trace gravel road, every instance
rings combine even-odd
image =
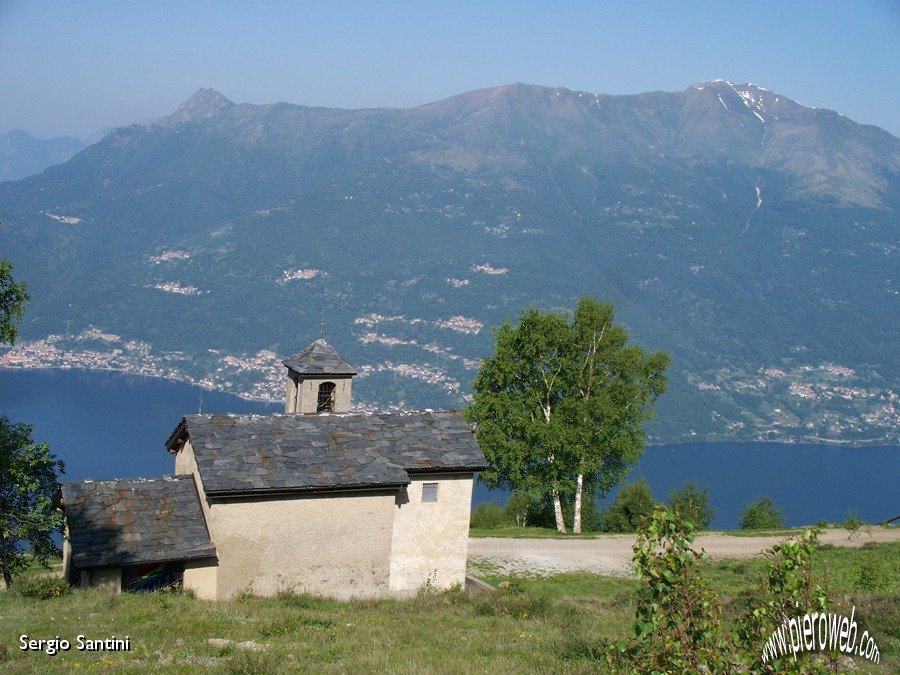
[[[631,575],[632,547],[637,539],[632,535],[602,535],[595,539],[543,539],[469,538],[469,560],[475,564],[484,563],[497,567],[503,572],[546,574],[574,571],[585,571],[608,575]],[[700,535],[695,540],[695,549],[703,549],[711,558],[738,558],[753,557],[785,539],[777,536],[741,537],[712,532]],[[820,542],[839,546],[859,547],[870,541],[880,542],[900,540],[900,528],[873,527],[870,534],[862,533],[850,539],[845,529],[826,529],[820,536]]]

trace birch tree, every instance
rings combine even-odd
[[[573,532],[580,532],[584,484],[595,485],[604,493],[620,481],[640,456],[644,443],[643,422],[650,417],[654,399],[665,390],[668,359],[663,351],[647,355],[642,348],[628,345],[628,332],[613,322],[613,305],[582,297],[573,316],[530,309],[523,312],[516,327],[506,321],[497,331],[495,354],[484,360],[474,383],[475,397],[466,417],[475,425],[476,436],[491,468],[480,476],[489,487],[516,490],[537,497],[549,497],[553,504],[557,531],[566,532],[560,495],[574,496]]]
[[[571,488],[569,430],[564,419],[556,415],[557,407],[564,399],[564,384],[571,331],[564,316],[530,309],[522,313],[517,327],[505,322],[496,332],[496,348],[494,357],[484,360],[474,383],[475,399],[467,413],[468,419],[476,425],[476,436],[491,468],[481,474],[481,480],[493,488],[503,487],[535,496],[550,496],[553,502],[557,530],[566,532],[560,495]]]
[[[588,479],[604,495],[622,480],[639,459],[645,446],[644,424],[652,417],[652,407],[657,397],[665,391],[667,384],[666,371],[669,360],[665,352],[648,353],[641,347],[629,344],[629,333],[614,321],[613,304],[583,297],[577,303],[572,322],[572,351],[569,359],[568,402],[562,409],[577,441],[571,452],[574,456],[575,483],[573,532],[581,533],[581,509],[584,483]]]

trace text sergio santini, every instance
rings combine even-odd
[[[75,648],[79,651],[131,651],[130,637],[118,638],[114,635],[108,638],[91,639],[79,634],[75,639]],[[62,639],[58,636],[51,639],[29,639],[28,635],[22,634],[19,639],[21,651],[43,651],[48,655],[52,656],[61,651],[69,651],[72,646],[69,640]]]

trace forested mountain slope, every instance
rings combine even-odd
[[[337,110],[285,104],[236,105],[214,90],[201,90],[169,117],[151,125],[120,128],[63,164],[21,181],[0,184],[0,246],[34,296],[22,332],[24,345],[0,358],[6,365],[60,362],[118,367],[185,378],[255,396],[280,397],[280,370],[272,364],[317,337],[324,315],[327,339],[362,372],[354,397],[371,406],[461,406],[480,358],[492,350],[490,329],[528,305],[569,310],[580,293],[612,300],[638,343],[672,353],[671,391],[660,400],[652,430],[655,441],[709,438],[809,440],[897,441],[898,211],[900,207],[900,141],[880,128],[859,125],[832,111],[809,108],[759,87],[711,80],[681,92],[612,96],[518,84],[471,92],[412,109]]]

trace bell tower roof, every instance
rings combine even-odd
[[[355,368],[343,359],[325,340],[320,338],[315,341],[302,351],[286,359],[282,363],[291,371],[300,375],[316,377],[351,377],[357,374]]]

